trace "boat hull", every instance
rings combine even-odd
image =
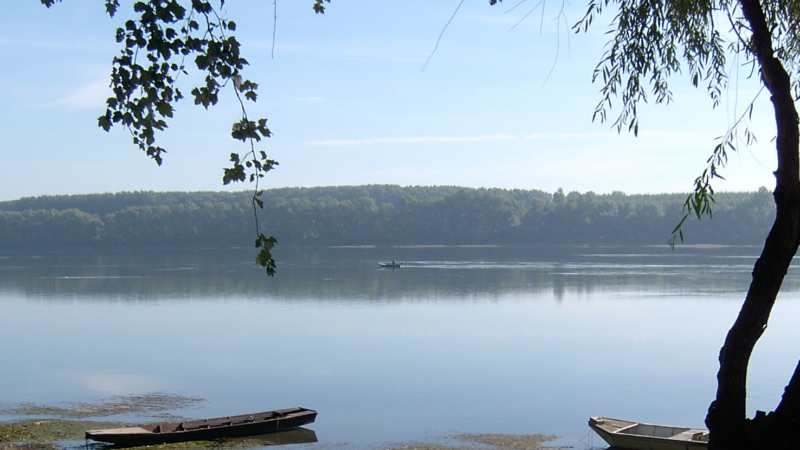
[[[247,415],[232,416],[185,422],[153,424],[140,427],[134,427],[104,430],[90,430],[85,433],[85,437],[95,441],[124,446],[147,445],[165,443],[201,440],[211,440],[226,437],[237,437],[279,432],[294,429],[313,422],[317,415],[316,411],[303,408],[295,408],[284,410],[272,411]]]
[[[615,449],[628,450],[708,450],[708,445],[706,441],[692,439],[692,435],[702,434],[704,430],[644,424],[616,419],[592,417],[589,421],[589,426],[607,443]],[[650,435],[634,434],[637,427],[661,430],[669,430],[674,432],[673,436],[660,435],[657,431]]]

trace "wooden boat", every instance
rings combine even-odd
[[[394,269],[399,268],[403,265],[402,264],[393,260],[394,261],[388,262],[379,262],[378,265],[382,268],[390,268]]]
[[[86,431],[85,437],[92,440],[102,442],[126,446],[143,445],[198,440],[206,440],[234,436],[243,436],[283,431],[293,429],[314,422],[317,412],[309,409],[298,407],[294,408],[248,414],[179,422],[169,422],[149,424],[140,426]]]
[[[696,450],[708,448],[708,431],[703,429],[657,425],[604,417],[590,417],[589,426],[611,446],[615,448],[631,450]]]

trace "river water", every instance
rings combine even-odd
[[[252,264],[253,249],[221,249],[53,252],[0,252],[0,408],[24,404],[66,405],[157,392],[206,399],[173,414],[189,417],[224,415],[300,405],[320,411],[314,426],[320,446],[368,448],[410,441],[434,441],[455,433],[544,433],[561,435],[563,443],[585,449],[588,415],[603,415],[679,425],[702,425],[705,411],[714,394],[717,351],[740,306],[758,247],[690,247],[673,250],[664,246],[620,247],[418,247],[280,248],[278,277],[268,278]],[[799,357],[800,278],[793,269],[750,366],[749,410],[773,408]],[[378,269],[378,261],[401,260],[405,265],[397,270]],[[148,417],[122,417],[127,420],[144,420]]]

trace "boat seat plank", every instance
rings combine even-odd
[[[141,427],[125,427],[123,428],[119,428],[96,430],[90,430],[89,432],[96,435],[111,434],[119,434],[123,433],[128,434],[148,434],[153,433],[148,430]]]
[[[169,433],[183,430],[183,427],[181,423],[159,423],[154,430],[155,432],[164,433]]]
[[[703,431],[704,430],[691,429],[675,435],[673,439],[689,441],[708,442],[708,433]]]
[[[597,418],[598,421],[598,425],[607,430],[613,432],[619,431],[619,430],[633,426],[638,425],[638,423],[636,422],[610,418],[603,417],[601,418]]]

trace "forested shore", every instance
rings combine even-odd
[[[668,242],[672,230],[682,217],[682,206],[687,194],[628,195],[618,192],[607,194],[529,190],[479,189],[448,186],[426,187],[404,187],[392,185],[272,189],[264,192],[264,210],[258,213],[265,232],[276,236],[281,245],[503,244],[660,244]],[[0,203],[0,247],[169,245],[176,246],[233,246],[250,245],[254,235],[254,219],[249,192],[123,192],[125,193],[29,197]],[[756,192],[717,194],[713,218],[686,221],[685,230],[686,243],[755,244],[762,242],[774,215],[774,206],[770,192],[763,188]]]

